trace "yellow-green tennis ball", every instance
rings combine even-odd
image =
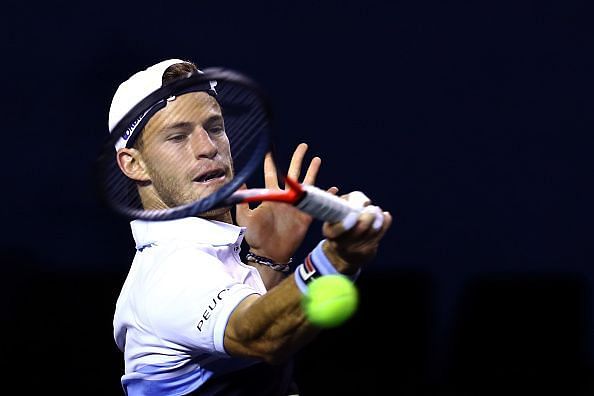
[[[308,320],[316,326],[324,328],[336,327],[342,324],[353,315],[357,308],[359,297],[357,288],[349,278],[343,275],[337,274],[335,275],[326,275],[315,279],[309,283],[307,292],[303,295],[302,302],[302,306]]]

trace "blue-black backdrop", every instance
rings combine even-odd
[[[119,82],[132,73],[162,59],[177,57],[194,60],[200,67],[227,66],[246,72],[262,83],[273,98],[285,154],[302,140],[324,159],[318,185],[362,190],[396,218],[374,264],[361,276],[362,309],[343,327],[325,332],[298,355],[297,378],[304,396],[322,394],[375,394],[384,389],[407,395],[538,393],[553,390],[563,395],[593,393],[592,295],[593,269],[592,167],[593,88],[592,31],[587,1],[444,2],[431,0],[414,2],[362,1],[241,2],[202,0],[186,2],[136,1],[66,2],[6,2],[1,19],[2,49],[2,237],[0,241],[2,288],[5,380],[29,394],[42,389],[62,394],[120,395],[121,356],[112,341],[111,322],[115,300],[134,251],[127,223],[99,205],[92,181],[92,164],[106,133],[109,102]],[[302,249],[311,248],[321,235],[316,222]]]

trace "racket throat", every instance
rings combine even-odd
[[[229,204],[242,203],[263,202],[267,201],[287,203],[293,205],[297,205],[302,200],[305,195],[304,187],[288,177],[284,179],[288,189],[281,190],[265,189],[255,189],[241,190],[234,193],[230,198],[225,201]]]
[[[300,202],[305,198],[306,194],[305,190],[304,190],[303,186],[296,181],[289,177],[285,177],[285,186],[287,186],[290,188],[287,192],[290,197],[290,201],[287,202],[295,206],[299,205]]]

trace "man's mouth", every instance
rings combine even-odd
[[[193,181],[199,183],[208,183],[214,181],[221,181],[225,179],[226,175],[225,169],[219,168],[217,169],[210,170],[200,174],[200,175],[196,177]]]

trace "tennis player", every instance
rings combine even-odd
[[[349,222],[323,223],[323,239],[296,270],[290,259],[304,239],[312,220],[309,216],[288,205],[266,202],[252,209],[243,203],[236,208],[236,225],[229,208],[218,209],[193,217],[167,221],[132,220],[131,225],[136,253],[116,305],[113,323],[115,342],[124,355],[125,371],[121,379],[124,393],[131,396],[150,395],[298,395],[292,376],[292,358],[297,351],[313,339],[320,330],[308,322],[300,306],[301,298],[311,280],[326,274],[341,273],[356,278],[364,266],[374,259],[381,239],[391,224],[391,215],[372,205],[363,193],[355,192],[341,197],[366,207],[358,217]],[[135,130],[117,150],[117,161],[123,173],[135,181],[144,209],[154,209],[174,207],[203,197],[230,180],[233,174],[233,164],[221,110],[217,102],[215,87],[173,98],[139,130]],[[119,86],[112,100],[109,115],[110,132],[132,107],[162,85],[200,72],[193,63],[170,58],[133,75]],[[295,149],[287,175],[299,180],[307,146],[302,144]],[[320,159],[316,157],[308,165],[302,183],[314,184],[320,167]],[[274,167],[269,156],[264,165],[266,188],[278,188]],[[245,264],[239,257],[243,239],[250,248]]]

